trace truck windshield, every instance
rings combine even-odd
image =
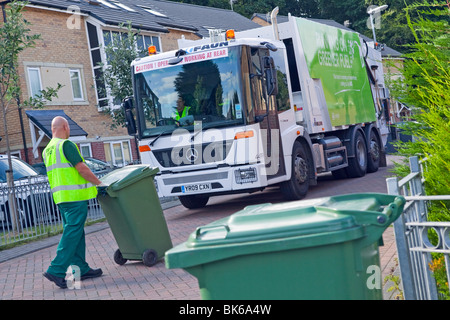
[[[215,128],[243,124],[244,120],[241,91],[242,83],[240,68],[240,47],[220,47],[216,49],[185,55],[183,61],[176,65],[172,66],[168,64],[168,59],[149,62],[135,67],[135,93],[139,126],[142,138],[172,133],[176,129],[182,127],[192,132],[199,124],[204,128]]]

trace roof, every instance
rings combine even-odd
[[[190,24],[195,26],[198,30],[198,34],[204,37],[209,37],[209,29],[224,29],[222,30],[233,29],[236,31],[241,31],[260,27],[260,25],[243,16],[238,13],[231,10],[196,5],[169,1],[161,1],[147,0],[146,2],[151,2],[156,4],[154,5],[168,13],[172,17],[177,20],[183,20]]]
[[[347,31],[356,32],[356,31],[341,24],[333,20],[329,19],[324,19],[304,18],[316,22],[342,29]],[[384,45],[384,48],[381,53],[383,57],[399,57],[403,55],[394,49]],[[251,18],[257,17],[266,21],[270,23],[270,16],[265,14],[255,13]],[[288,16],[277,16],[277,23],[282,23],[288,21]],[[362,38],[367,42],[372,42],[372,39],[360,33],[361,38]]]
[[[29,0],[30,5],[40,6],[65,10],[70,6],[78,6],[81,13],[86,14],[95,18],[108,25],[117,25],[131,21],[134,28],[151,31],[165,33],[169,32],[168,28],[173,28],[190,31],[196,33],[200,36],[207,37],[209,34],[208,28],[221,28],[226,29],[233,28],[238,31],[259,27],[259,25],[245,17],[233,11],[224,9],[160,0]]]
[[[61,116],[68,120],[70,128],[70,137],[85,136],[89,134],[82,129],[79,125],[68,116],[67,116],[63,110],[26,110],[25,112],[28,117],[33,123],[37,127],[44,132],[44,134],[50,138],[52,137],[51,124],[53,118],[57,116]]]

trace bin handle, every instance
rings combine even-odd
[[[406,201],[405,201],[404,197],[396,197],[394,200],[394,201],[384,208],[382,213],[388,217],[389,221],[389,223],[392,223],[392,218],[397,218],[397,214],[400,208],[404,205]],[[382,221],[377,221],[380,223],[382,223]],[[395,217],[392,216],[395,215]]]
[[[228,225],[212,225],[210,226],[206,226],[198,227],[195,232],[195,238],[199,240],[213,240],[224,239],[227,237],[228,233],[230,230]]]

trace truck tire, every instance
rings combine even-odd
[[[185,208],[190,209],[194,209],[201,208],[205,207],[209,199],[209,196],[191,195],[187,195],[189,196],[180,196],[178,197],[181,203]]]
[[[351,146],[353,147],[354,153],[354,157],[348,158],[348,166],[346,169],[347,174],[349,178],[361,177],[366,174],[367,166],[367,148],[366,144],[365,139],[361,131],[357,130],[355,133],[351,142]]]
[[[367,172],[371,173],[377,171],[379,167],[380,163],[381,155],[381,146],[380,141],[377,135],[374,131],[375,130],[371,130],[369,136],[368,155],[367,168]]]
[[[282,193],[286,200],[299,200],[305,197],[307,193],[309,186],[309,181],[310,177],[309,172],[309,163],[308,159],[307,154],[304,147],[300,142],[296,141],[293,146],[292,161],[292,165],[291,176],[290,180],[281,183],[280,188]]]

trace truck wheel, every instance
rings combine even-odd
[[[210,197],[206,196],[193,195],[189,195],[187,196],[180,196],[178,197],[181,203],[185,208],[192,209],[202,208],[205,207]]]
[[[369,141],[369,145],[367,167],[367,172],[372,173],[370,172],[375,172],[378,170],[380,162],[381,150],[380,142],[378,138],[378,137],[372,129],[370,132]]]
[[[292,171],[290,180],[281,183],[280,188],[283,195],[287,200],[299,200],[305,197],[307,193],[309,186],[309,170],[308,159],[307,154],[303,146],[300,142],[296,141],[293,146],[292,161]]]
[[[360,131],[356,131],[353,140],[350,142],[354,149],[354,157],[348,159],[349,166],[346,168],[347,173],[350,178],[361,177],[366,174],[367,164],[367,148],[365,140],[363,135]]]

